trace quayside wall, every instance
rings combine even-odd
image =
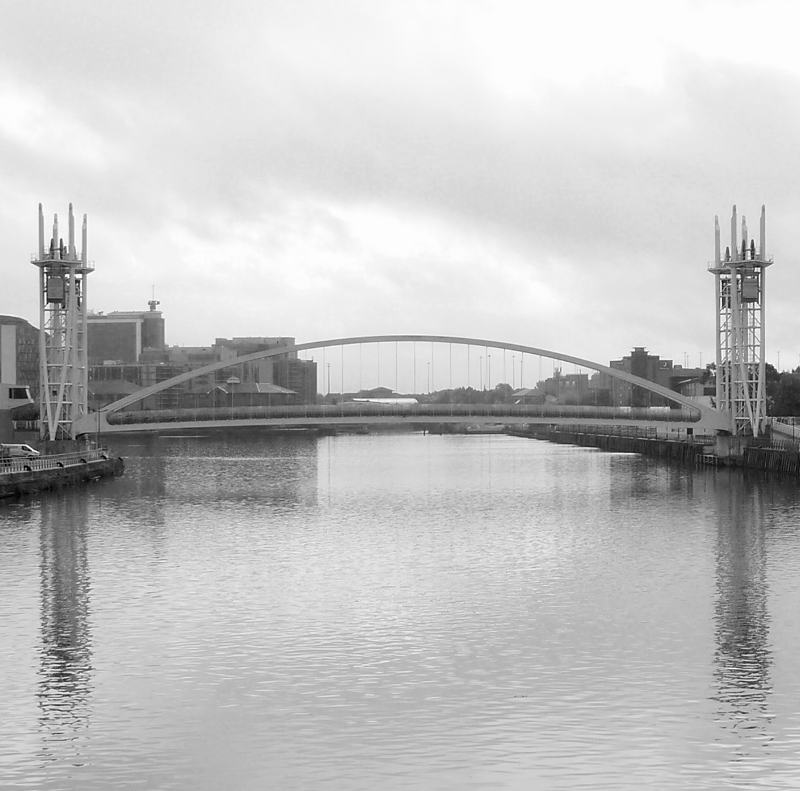
[[[800,452],[796,449],[789,449],[761,447],[750,447],[745,449],[741,465],[746,468],[796,475],[800,475]]]
[[[508,434],[551,441],[557,443],[596,448],[611,452],[637,453],[689,464],[699,464],[702,456],[707,455],[705,445],[651,437],[563,430],[549,430],[543,428],[522,431],[511,429],[507,430]]]
[[[122,458],[110,458],[103,450],[85,450],[79,453],[73,453],[44,456],[33,459],[15,459],[11,462],[4,462],[0,467],[0,499],[9,498],[44,490],[76,485],[100,478],[123,474],[124,464]]]
[[[632,434],[602,433],[580,430],[553,429],[543,426],[523,430],[507,429],[506,433],[516,436],[535,438],[558,443],[597,448],[605,451],[635,453],[685,464],[708,466],[725,466],[796,475],[800,475],[800,449],[792,446],[774,447],[759,445],[743,445],[731,448],[730,438],[721,438],[723,442],[715,442],[715,437],[691,437],[686,440],[672,440],[649,436],[636,436]]]

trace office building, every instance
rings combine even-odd
[[[100,313],[89,313],[87,320],[87,346],[90,365],[107,363],[126,364],[133,364],[141,362],[144,356],[163,353],[165,343],[165,328],[162,312],[156,309],[158,302],[151,299],[149,311],[117,311],[106,314]]]
[[[645,347],[634,347],[630,354],[617,361],[610,361],[609,367],[627,372],[680,393],[684,382],[691,379],[700,379],[708,375],[703,368],[688,368],[678,365],[674,365],[672,360],[662,359],[657,355],[649,354]],[[611,394],[611,402],[616,406],[625,406],[642,407],[671,405],[670,401],[640,387],[618,380],[606,382]],[[605,376],[606,381],[612,378]]]
[[[6,315],[0,315],[0,381],[6,384],[25,386],[29,387],[34,401],[38,402],[40,377],[39,362],[39,330],[24,319]]]

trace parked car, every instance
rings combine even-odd
[[[40,457],[40,452],[26,444],[0,444],[0,459],[29,458],[27,459]]]

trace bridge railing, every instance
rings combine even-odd
[[[33,420],[16,420],[12,421],[14,431],[26,431],[39,432],[40,424],[40,420],[37,419]]]
[[[770,439],[759,442],[759,446],[776,450],[780,450],[794,452],[800,452],[800,438],[777,437],[773,435]]]
[[[507,417],[607,419],[611,421],[650,420],[657,422],[693,422],[700,419],[700,414],[688,409],[662,409],[619,407],[602,407],[548,404],[538,405],[502,404],[430,404],[394,405],[345,402],[337,405],[257,406],[239,407],[215,407],[184,409],[119,411],[108,414],[108,422],[113,425],[259,419],[320,419],[345,417],[358,418],[392,417],[411,420],[415,417],[463,417],[466,421],[473,417],[496,418],[499,424]]]

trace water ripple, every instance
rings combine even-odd
[[[626,454],[606,454],[514,438],[401,435],[322,438],[258,436],[139,441],[119,450],[128,460],[125,478],[75,494],[66,492],[0,511],[0,566],[6,591],[0,609],[6,642],[0,648],[7,716],[0,724],[0,770],[8,788],[75,789],[139,788],[638,789],[792,788],[800,769],[798,583],[797,495],[795,488],[720,471],[684,471]]]

